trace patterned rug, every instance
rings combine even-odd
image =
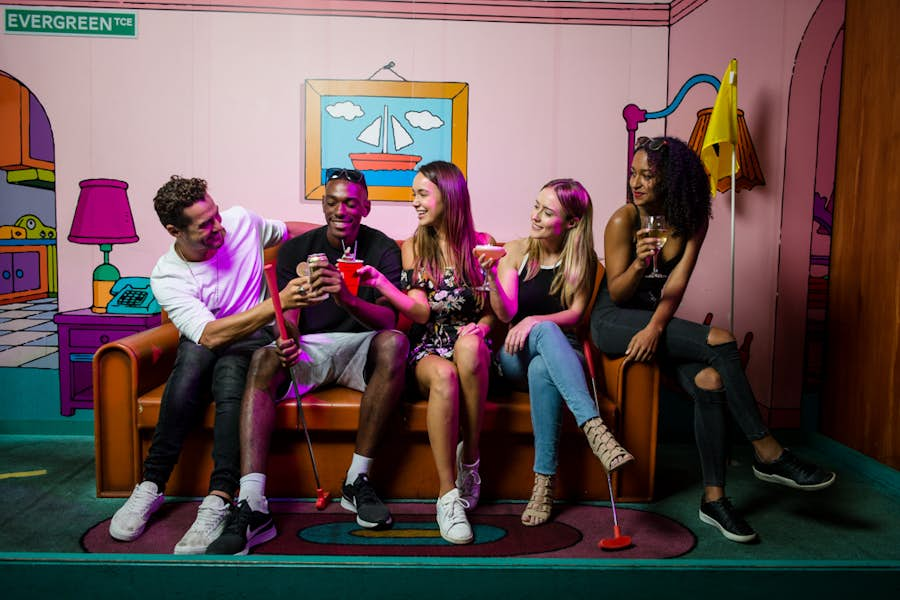
[[[388,556],[586,558],[672,558],[688,553],[697,542],[690,530],[674,520],[651,512],[622,508],[617,510],[621,533],[632,537],[632,547],[616,551],[598,549],[599,540],[613,537],[612,509],[604,506],[560,505],[556,507],[551,521],[539,527],[524,527],[519,520],[524,505],[520,503],[483,504],[469,515],[476,541],[467,545],[451,545],[441,538],[434,516],[434,503],[411,502],[389,503],[395,524],[389,529],[377,532],[358,527],[352,514],[333,502],[323,511],[316,511],[311,502],[269,500],[278,532],[278,537],[252,550],[257,554],[299,555]],[[132,543],[114,541],[108,534],[109,518],[96,524],[83,535],[81,545],[87,553],[168,554],[196,517],[198,502],[167,502],[153,518],[142,536]]]

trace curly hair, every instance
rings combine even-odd
[[[189,220],[185,217],[184,210],[205,197],[207,190],[207,181],[197,178],[183,178],[174,174],[158,191],[154,199],[154,208],[163,226],[171,225],[177,229],[183,229],[189,225]]]
[[[635,148],[635,152],[642,151],[646,152],[649,167],[658,176],[654,192],[661,199],[666,219],[675,232],[685,237],[691,237],[707,223],[711,214],[711,197],[709,180],[702,163],[696,153],[679,138],[668,137],[641,138]],[[628,200],[633,200],[632,190],[628,188]]]

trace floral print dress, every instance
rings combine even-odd
[[[426,294],[431,312],[428,322],[422,325],[414,325],[410,332],[411,347],[409,358],[410,365],[414,365],[429,353],[448,359],[452,359],[454,347],[458,337],[458,328],[468,323],[477,322],[481,315],[475,293],[465,281],[458,281],[453,269],[448,267],[444,270],[442,282],[438,283],[424,274],[421,269],[415,278],[411,270],[406,270],[401,275],[401,286],[405,289],[422,289]]]

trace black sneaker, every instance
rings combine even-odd
[[[392,519],[389,510],[378,497],[366,474],[359,474],[352,485],[345,483],[342,488],[341,507],[357,514],[356,520],[359,525],[365,528],[385,528],[391,525]]]
[[[252,510],[246,500],[241,500],[237,507],[232,507],[221,536],[207,547],[206,554],[237,555],[246,555],[254,547],[270,540],[276,536],[277,532],[270,514]]]
[[[813,491],[823,489],[831,485],[836,479],[836,474],[830,471],[826,471],[811,463],[803,461],[789,450],[785,448],[779,458],[771,463],[764,463],[754,459],[753,471],[756,478],[764,481],[781,484],[793,488],[808,491]]]
[[[727,497],[723,497],[717,501],[702,502],[699,511],[699,517],[701,521],[715,527],[728,539],[736,542],[747,543],[755,540],[757,535],[750,525],[740,516]]]

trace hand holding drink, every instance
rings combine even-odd
[[[473,252],[480,262],[489,259],[495,262],[499,260],[506,255],[506,251],[504,247],[490,244],[482,244],[474,247]],[[487,279],[487,274],[482,264],[483,283],[479,286],[473,288],[478,291],[490,291],[491,289]]]
[[[363,265],[363,261],[355,258],[349,258],[345,256],[337,260],[337,267],[349,292],[354,296],[358,295],[358,290],[360,281],[357,276],[357,272]]]
[[[648,215],[641,218],[642,228],[638,233],[641,239],[646,239],[652,242],[655,247],[655,251],[652,258],[653,266],[652,272],[644,276],[650,278],[665,278],[666,275],[659,273],[657,269],[657,257],[660,251],[666,242],[668,237],[669,229],[664,216],[660,215]]]

